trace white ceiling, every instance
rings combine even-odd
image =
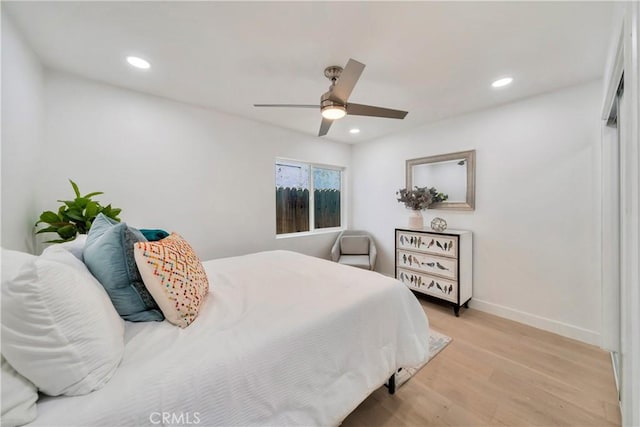
[[[410,111],[405,120],[349,116],[335,123],[326,138],[346,142],[362,142],[440,119],[595,79],[602,75],[611,29],[613,3],[604,2],[401,2],[3,2],[3,6],[46,66],[111,84],[220,110],[317,136],[320,120],[320,112],[310,109],[257,109],[252,103],[287,103],[316,104],[329,85],[322,72],[327,65],[344,65],[350,57],[367,65],[349,100],[354,102]],[[153,67],[148,71],[133,70],[123,59],[132,54],[148,59]],[[489,83],[504,75],[514,76],[514,83],[506,89],[493,90]],[[347,133],[352,126],[362,129],[358,136]]]

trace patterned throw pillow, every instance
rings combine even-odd
[[[183,328],[189,326],[195,319],[207,293],[209,285],[205,271],[200,260],[191,247],[183,238],[176,233],[172,233],[168,238],[154,242],[137,242],[134,247],[135,260],[145,285],[155,300],[168,321]]]

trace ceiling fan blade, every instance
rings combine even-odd
[[[350,95],[362,73],[365,67],[365,65],[353,59],[349,59],[349,60],[339,77],[335,86],[332,91],[332,97],[343,103],[346,103]]]
[[[334,120],[330,120],[323,117],[320,128],[318,136],[323,136],[327,134]]]
[[[353,115],[368,116],[399,119],[404,119],[408,113],[407,111],[397,110],[373,106],[360,104],[348,103],[346,107],[347,113],[349,115]]]
[[[319,109],[320,107],[319,105],[299,104],[253,104],[254,107],[275,107],[296,108],[314,108]]]

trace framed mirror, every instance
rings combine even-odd
[[[406,160],[406,188],[410,189],[416,187],[435,187],[437,191],[449,195],[446,201],[432,204],[428,209],[475,210],[475,150],[459,152]]]

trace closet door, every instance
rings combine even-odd
[[[620,232],[622,219],[620,186],[622,177],[620,143],[624,129],[620,128],[624,117],[620,117],[624,87],[622,80],[613,103],[609,118],[603,131],[602,154],[602,281],[603,324],[602,347],[612,352],[612,356],[618,389],[619,385],[621,362],[621,320],[622,316],[621,295],[621,251],[622,237]]]

